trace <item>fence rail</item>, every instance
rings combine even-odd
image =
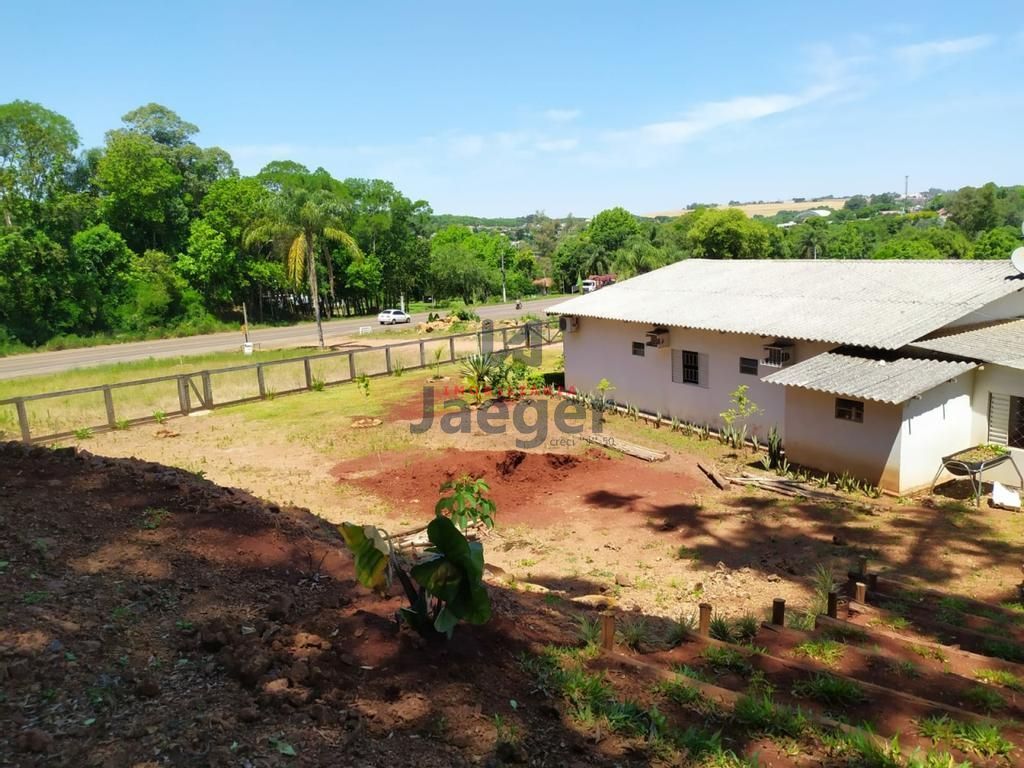
[[[172,416],[184,416],[197,411],[255,401],[352,382],[364,374],[369,378],[391,374],[399,370],[414,370],[454,362],[469,354],[488,352],[500,355],[543,347],[561,341],[561,334],[557,319],[496,328],[486,326],[479,331],[419,339],[374,347],[326,352],[291,358],[253,363],[23,396],[0,400],[0,407],[14,407],[22,441],[26,443],[48,442],[75,435],[83,427],[91,432],[100,432],[145,423],[153,423]],[[33,434],[29,410],[30,404],[61,398],[83,398],[101,395],[105,422],[47,434]],[[160,393],[171,409],[158,408],[150,413],[131,415],[124,405],[119,409],[114,395],[125,390],[166,386],[168,391]],[[474,350],[464,355],[457,353],[457,340],[475,338]],[[215,381],[232,375],[236,378],[232,392],[225,385],[218,394]],[[332,377],[327,362],[341,361]],[[428,360],[427,347],[437,350]],[[285,388],[277,389],[272,386],[275,380]],[[401,354],[410,349],[413,357]]]

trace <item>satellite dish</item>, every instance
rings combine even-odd
[[[1012,253],[1010,258],[1013,265],[1020,273],[1024,274],[1024,247],[1017,247]]]

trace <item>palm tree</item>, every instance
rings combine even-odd
[[[323,258],[327,268],[330,295],[333,303],[335,299],[333,260],[330,250],[330,243],[341,245],[357,260],[363,257],[356,241],[343,229],[342,208],[336,198],[326,191],[311,191],[299,189],[284,192],[275,197],[264,216],[255,221],[246,233],[245,242],[247,246],[270,243],[283,254],[287,275],[295,286],[299,286],[306,280],[317,327],[319,347],[324,347],[316,263],[318,258]]]

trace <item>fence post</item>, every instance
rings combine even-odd
[[[103,394],[108,426],[111,428],[116,428],[115,410],[110,385],[103,387]]]
[[[15,404],[19,422],[23,442],[27,443],[31,443],[31,437],[28,416],[26,406],[23,398],[18,398]]]
[[[478,331],[476,335],[477,347],[477,351],[479,354],[483,354],[483,333]]]
[[[356,376],[356,371],[354,359],[354,352],[350,351],[348,354],[348,362],[349,366],[350,380],[355,380]]]
[[[391,346],[385,346],[385,354],[386,371],[389,375],[392,371]]]
[[[827,614],[830,618],[835,619],[838,617],[838,590],[834,588],[829,591],[827,601]]]
[[[207,409],[212,409],[214,404],[213,399],[212,385],[211,376],[209,371],[205,371],[201,372],[204,396],[204,407]]]
[[[708,637],[710,632],[710,626],[712,611],[712,606],[708,603],[701,603],[699,606],[699,625],[698,630],[700,635],[704,637]]]
[[[312,390],[313,388],[312,372],[309,358],[303,358],[305,381],[307,390]]]
[[[503,327],[501,328],[502,344],[503,351],[507,351],[508,347],[507,328]]]
[[[776,626],[785,626],[785,608],[786,602],[784,598],[776,598],[773,600],[772,611],[772,618],[771,623]]]
[[[177,377],[179,405],[180,410],[183,415],[188,415],[191,409],[189,384],[190,378],[184,374]]]
[[[419,342],[419,352],[420,366],[421,368],[426,367],[425,347],[425,343],[422,339]]]
[[[607,610],[601,613],[601,645],[603,650],[610,651],[614,651],[615,636],[616,632],[615,627],[616,621],[614,611]]]
[[[256,367],[257,379],[259,394],[260,399],[266,399],[266,394],[265,377],[263,365],[259,363]]]
[[[450,362],[454,362],[456,358],[455,357],[455,341],[454,336],[449,336],[449,344],[450,358]]]

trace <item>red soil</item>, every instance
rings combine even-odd
[[[654,511],[655,502],[704,488],[706,484],[678,468],[643,464],[632,459],[614,460],[594,449],[582,455],[512,451],[464,451],[450,448],[444,451],[362,458],[340,463],[331,472],[339,480],[364,488],[403,507],[428,515],[433,513],[439,487],[444,482],[465,475],[485,478],[491,489],[489,497],[495,502],[502,525],[527,524],[541,527],[563,522],[567,515],[584,511],[595,526],[602,518]],[[640,487],[644,490],[642,500],[635,494]]]

